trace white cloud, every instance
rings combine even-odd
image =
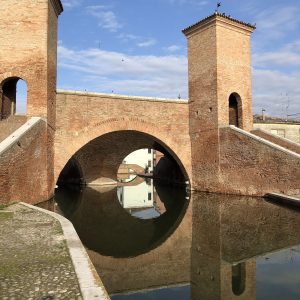
[[[167,55],[169,56],[130,55],[119,52],[114,52],[97,49],[88,49],[80,51],[71,50],[60,44],[58,48],[59,60],[59,67],[66,70],[73,71],[73,77],[80,73],[80,84],[84,81],[90,91],[92,89],[101,92],[111,92],[113,89],[115,93],[122,93],[134,95],[165,97],[177,98],[179,92],[183,98],[187,98],[187,60],[185,56]],[[67,87],[74,89],[71,85]]]
[[[289,104],[288,113],[300,113],[300,72],[293,72],[289,74],[279,71],[275,70],[266,70],[254,69],[253,76],[253,98],[254,112],[259,113],[262,108],[266,109],[268,114],[272,115],[285,117],[286,113],[286,108],[289,99]]]
[[[289,43],[277,50],[253,53],[253,65],[261,67],[270,66],[275,67],[273,66],[286,67],[300,67],[300,40],[296,40]]]
[[[66,8],[72,8],[78,6],[82,3],[82,0],[62,0],[63,7]]]
[[[87,12],[91,15],[97,18],[99,26],[112,32],[116,32],[117,31],[124,26],[118,22],[117,17],[113,11],[109,10],[111,8],[110,7],[102,5],[96,5],[94,6],[88,6],[87,8]]]
[[[172,46],[165,47],[164,50],[170,52],[176,52],[182,49],[182,47],[178,45],[170,45]]]
[[[130,42],[134,42],[134,44],[138,47],[148,47],[153,46],[157,44],[157,40],[153,38],[149,38],[143,37],[137,35],[129,34],[125,34],[123,33],[118,36],[118,38],[122,41],[127,43]]]
[[[149,47],[154,45],[158,42],[154,39],[153,38],[146,40],[142,42],[137,43],[137,46],[140,47]]]
[[[268,9],[258,12],[255,15],[257,26],[258,31],[262,34],[263,32],[263,39],[272,40],[272,39],[281,38],[285,34],[292,31],[297,29],[300,23],[299,15],[300,13],[300,8],[297,6],[270,7],[269,5]]]

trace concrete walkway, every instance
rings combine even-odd
[[[82,284],[80,277],[74,267],[74,258],[69,255],[71,253],[68,241],[65,237],[60,221],[47,213],[23,204],[16,204],[8,207],[4,210],[0,210],[0,300],[37,299],[41,300],[62,299],[109,299],[104,294],[100,296],[95,294],[93,289],[91,297],[85,297],[88,291],[81,288]],[[99,289],[102,294],[101,288]]]

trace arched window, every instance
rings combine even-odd
[[[27,85],[25,81],[21,79],[19,79],[17,83],[16,92],[16,114],[26,114],[27,112]]]
[[[0,86],[1,90],[0,97],[1,102],[0,109],[0,120],[5,119],[12,115],[19,114],[26,114],[27,100],[27,85],[25,81],[17,77],[12,77],[3,81]]]
[[[239,95],[235,93],[232,93],[229,98],[229,125],[233,125],[237,127],[241,127],[241,100]]]
[[[234,294],[238,296],[242,294],[245,290],[246,278],[246,270],[245,263],[240,263],[236,265],[233,265],[232,268],[232,290]]]

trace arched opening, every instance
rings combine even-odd
[[[245,290],[246,280],[246,268],[245,263],[240,263],[236,265],[233,265],[232,268],[232,290],[234,294],[238,296],[242,294]]]
[[[129,130],[117,131],[105,134],[91,141],[85,145],[74,154],[72,158],[76,160],[81,169],[84,182],[88,185],[96,185],[117,184],[118,170],[128,155],[137,150],[144,149],[145,153],[151,150],[152,157],[156,153],[160,152],[162,156],[159,162],[152,160],[151,165],[156,164],[156,169],[150,169],[149,166],[142,165],[143,172],[150,170],[153,176],[170,183],[174,182],[184,184],[189,181],[187,173],[182,163],[175,153],[166,145],[161,141],[151,135],[141,132]],[[63,171],[60,176],[60,182],[64,173]]]
[[[86,247],[104,255],[119,257],[132,257],[153,249],[162,243],[177,227],[185,214],[189,201],[189,193],[185,188],[181,187],[162,184],[157,184],[153,178],[155,166],[159,164],[158,156],[165,157],[171,162],[177,165],[177,169],[181,170],[183,181],[189,180],[187,174],[177,155],[165,144],[153,136],[142,132],[129,130],[111,132],[98,137],[85,145],[74,154],[62,171],[57,182],[58,187],[55,192],[55,200],[60,211],[71,220],[75,228]],[[125,169],[128,162],[127,172],[132,170],[139,174],[139,179],[127,182],[120,178],[120,166]]]
[[[241,118],[242,114],[241,105],[241,100],[240,96],[236,93],[232,93],[229,98],[229,125],[233,125],[237,127],[241,127]]]
[[[1,98],[0,113],[0,120],[5,119],[13,115],[18,114],[26,114],[27,104],[27,85],[25,81],[20,78],[16,77],[12,77],[3,81],[0,87],[1,87],[0,100]]]
[[[58,179],[57,184],[59,186],[79,185],[85,184],[84,183],[81,167],[77,161],[73,156],[68,162],[62,171]]]

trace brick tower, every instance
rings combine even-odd
[[[1,2],[0,19],[0,79],[1,113],[6,117],[14,113],[16,86],[18,79],[23,79],[27,84],[28,89],[27,106],[27,116],[39,116],[45,118],[51,127],[55,128],[56,69],[57,65],[57,19],[63,8],[60,0],[42,0],[38,1],[26,0],[6,0]]]
[[[256,26],[241,22],[218,12],[183,30],[188,42],[189,89],[189,97],[190,101],[189,108],[190,130],[192,153],[193,177],[193,188],[200,190],[206,190],[208,186],[210,191],[218,191],[219,177],[219,128],[231,124],[239,127],[250,132],[253,126],[252,115],[251,68],[250,55],[250,37]]]
[[[56,83],[57,61],[57,27],[58,16],[63,10],[60,0],[6,0],[1,2],[0,19],[0,126],[2,119],[6,119],[15,113],[16,91],[17,82],[20,78],[27,83],[27,117],[42,117],[45,123],[31,131],[33,136],[39,130],[36,140],[31,142],[30,138],[20,144],[19,150],[8,150],[2,159],[6,163],[6,167],[0,168],[0,174],[9,184],[0,186],[0,192],[6,197],[5,202],[14,201],[23,197],[29,202],[35,202],[49,199],[53,195],[54,187],[54,177],[53,173],[54,163],[54,141],[56,106]],[[15,173],[14,166],[17,160],[23,168],[19,172],[24,178]],[[30,150],[34,149],[35,142],[39,144],[32,155]],[[10,118],[8,122],[11,126],[15,119]],[[32,159],[33,163],[24,164]],[[33,165],[36,170],[31,170]]]

